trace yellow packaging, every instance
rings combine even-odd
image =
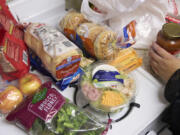
[[[136,52],[133,48],[126,48],[128,49],[124,49],[120,51],[115,59],[109,62],[110,65],[114,66],[120,71],[122,71],[128,73],[134,70],[140,66],[142,65],[142,59],[138,57],[137,53]]]

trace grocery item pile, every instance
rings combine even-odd
[[[5,119],[19,126],[32,135],[105,135],[110,127],[100,121],[90,113],[78,107],[61,94],[71,84],[76,84],[83,94],[93,110],[99,113],[108,113],[121,111],[124,107],[129,105],[135,98],[137,93],[135,82],[135,78],[131,73],[142,65],[142,60],[132,47],[136,43],[135,38],[137,33],[134,31],[136,26],[136,21],[130,21],[125,27],[123,33],[119,33],[111,28],[105,23],[99,23],[90,19],[82,13],[72,10],[67,12],[61,20],[56,20],[59,24],[59,30],[53,27],[43,23],[32,23],[22,24],[15,19],[8,7],[5,0],[0,1],[0,76],[0,112]],[[97,8],[92,3],[88,3],[94,12],[105,13]],[[49,76],[48,82],[40,77]],[[67,9],[72,4],[67,3]],[[75,7],[79,8],[79,4]],[[66,2],[74,3],[69,1]]]

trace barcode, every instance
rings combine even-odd
[[[68,41],[64,41],[62,42],[65,46],[70,47],[72,46],[72,43]]]
[[[26,52],[27,51],[23,51],[23,61],[27,66],[28,64],[28,56]]]

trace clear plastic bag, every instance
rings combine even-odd
[[[135,48],[149,48],[149,47],[152,43],[152,42],[156,40],[156,37],[158,32],[161,28],[162,26],[165,22],[165,18],[167,11],[168,7],[168,3],[163,0],[147,0],[135,10],[132,12],[128,12],[122,13],[115,17],[113,17],[110,19],[109,20],[109,26],[120,35],[118,36],[126,38],[126,31],[124,30],[129,27],[128,25],[133,21],[137,22],[136,23],[134,28],[133,28],[135,32],[135,36],[133,37],[130,35],[128,34],[132,32],[127,33],[128,37],[127,38],[128,38],[126,42],[131,40],[132,39],[134,40],[134,44],[133,42]]]
[[[17,83],[17,79],[16,81],[11,81],[11,82],[4,80],[0,77],[0,112],[2,115],[6,115],[7,114],[16,108],[23,100],[23,95],[17,87],[18,81]]]
[[[86,19],[86,22],[82,21],[78,21],[81,20],[83,20],[83,14],[74,11],[70,11],[72,12],[67,13],[60,22],[60,26],[66,36],[67,37],[75,43],[83,52],[85,57],[91,57],[96,58],[100,60],[105,60],[114,59],[116,54],[117,54],[120,49],[116,44],[117,38],[117,33],[112,31],[110,28],[105,25],[101,24],[97,24],[93,22],[88,22]],[[72,23],[76,20],[79,20],[75,23]],[[65,25],[67,24],[74,24],[72,25]]]
[[[116,32],[119,34],[119,39],[120,37],[123,42],[120,44],[126,44],[130,42],[130,44],[134,44],[135,49],[136,48],[147,49],[156,39],[157,34],[160,29],[161,29],[162,25],[167,21],[174,22],[172,21],[180,22],[178,18],[179,18],[179,11],[180,4],[179,0],[135,0],[137,1],[131,0],[125,0],[127,1],[119,0],[105,0],[107,1],[99,0],[84,0],[82,4],[82,6],[81,10],[87,19],[98,23],[106,21],[109,26]],[[133,37],[131,34],[131,32],[127,32],[129,28],[128,29],[128,25],[133,21],[137,22],[134,28],[136,35]],[[89,6],[89,2],[90,2],[102,12],[97,12],[94,10]]]
[[[14,111],[9,114],[6,119],[11,122],[13,121],[22,128],[23,128],[31,135],[57,135],[55,134],[62,135],[101,135],[105,129],[105,125],[100,123],[97,119],[90,114],[80,109],[75,105],[71,103],[68,99],[64,98],[56,89],[52,88],[51,89],[51,84],[52,83],[48,82],[44,84],[43,85],[39,93],[36,93],[33,97],[26,99],[26,101],[18,108]]]

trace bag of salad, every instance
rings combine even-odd
[[[15,110],[9,114],[6,118],[7,120],[12,122],[13,121],[19,126],[27,131],[31,135],[57,135],[55,134],[62,135],[104,135],[105,125],[98,122],[96,118],[92,117],[91,115],[86,112],[83,111],[73,104],[67,99],[62,96],[56,89],[51,87],[51,82],[46,82],[48,83],[43,84],[39,92],[37,93],[32,97],[27,98],[23,104],[21,105]]]

